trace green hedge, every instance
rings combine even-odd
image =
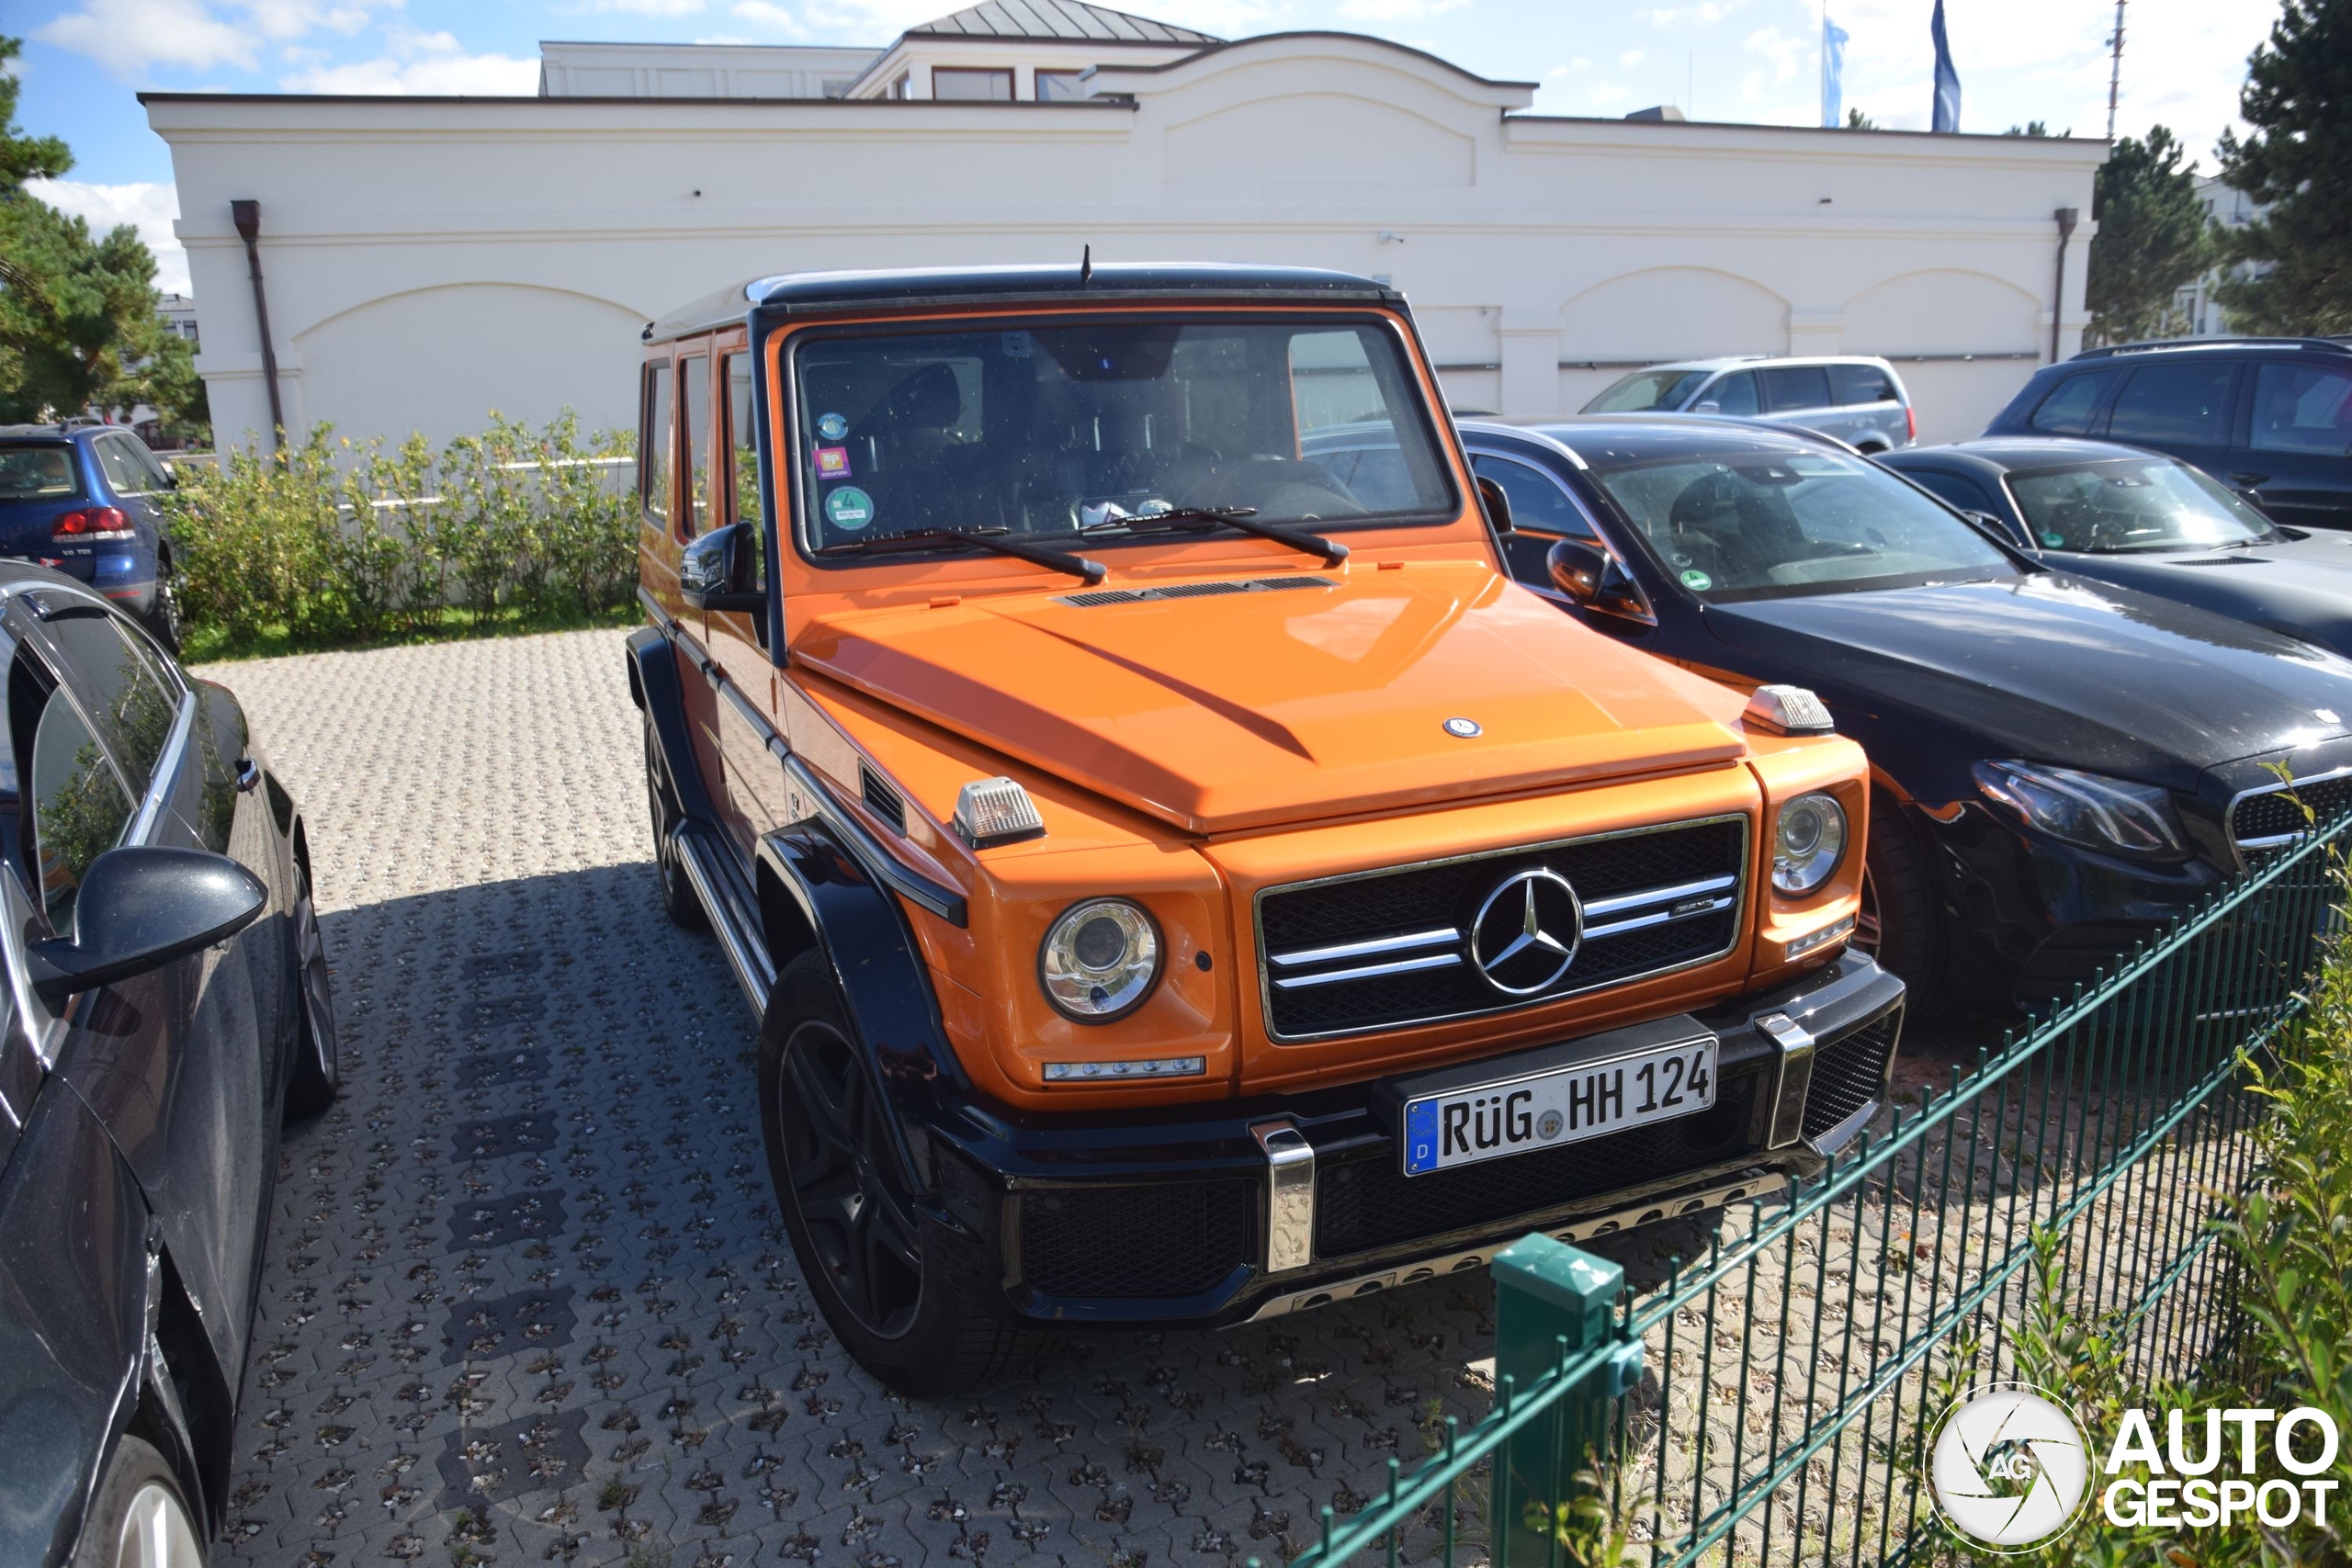
[[[632,437],[614,431],[584,438],[569,412],[540,430],[493,414],[487,433],[456,438],[436,454],[421,434],[394,446],[336,438],[326,425],[283,451],[232,450],[217,468],[185,468],[167,505],[177,585],[190,639],[218,650],[269,643],[313,647],[424,635],[447,629],[456,610],[460,629],[597,618],[628,604],[636,582]]]

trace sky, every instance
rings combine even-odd
[[[187,270],[171,227],[177,211],[168,148],[150,130],[134,94],[141,90],[312,93],[534,94],[539,39],[864,44],[880,48],[905,28],[954,8],[956,0],[6,0],[0,30],[25,38],[19,122],[32,133],[62,135],[77,156],[68,178],[40,186],[42,197],[102,227],[132,222],[157,254],[159,288],[185,289]],[[1535,113],[1612,117],[1653,104],[1675,104],[1692,118],[1804,125],[1818,123],[1822,0],[1133,0],[1140,13],[1227,37],[1313,28],[1374,34],[1433,52],[1487,77],[1538,82]],[[1963,90],[1962,130],[1996,132],[2030,120],[2092,138],[2105,134],[2114,0],[1946,0],[1949,38]],[[2214,141],[2234,119],[2246,57],[2277,17],[2277,0],[2130,0],[2117,131],[2132,136],[2165,124],[2210,170]],[[1829,17],[1847,32],[1843,101],[1889,129],[1926,129],[1931,106],[1930,0],[1827,0]]]

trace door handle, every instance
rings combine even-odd
[[[239,759],[236,769],[236,788],[241,793],[249,793],[258,787],[262,780],[262,771],[256,761],[250,758]]]
[[[2266,473],[2239,472],[2229,475],[2231,481],[2234,484],[2248,488],[2254,488],[2268,481],[2271,476]]]

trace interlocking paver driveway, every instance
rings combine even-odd
[[[1229,1333],[1070,1339],[1034,1375],[950,1401],[901,1401],[858,1371],[822,1326],[789,1252],[767,1179],[753,1093],[753,1025],[715,946],[662,919],[650,864],[638,722],[626,691],[620,633],[588,633],[231,664],[209,671],[245,700],[270,756],[305,802],[341,1016],[346,1086],[336,1108],[287,1140],[236,1464],[230,1535],[237,1556],[270,1563],[483,1561],[699,1564],[1104,1562],[1125,1568],[1291,1553],[1309,1538],[1321,1506],[1359,1506],[1392,1457],[1417,1459],[1433,1410],[1472,1417],[1485,1409],[1491,1292],[1483,1273]]]

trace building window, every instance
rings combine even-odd
[[[933,97],[940,100],[1011,102],[1014,96],[1014,72],[1008,70],[934,67],[933,71]]]
[[[901,72],[892,82],[888,90],[887,96],[892,99],[904,100],[911,98],[910,73]]]
[[[1037,102],[1078,101],[1086,97],[1081,72],[1038,70],[1035,73],[1035,91]]]

